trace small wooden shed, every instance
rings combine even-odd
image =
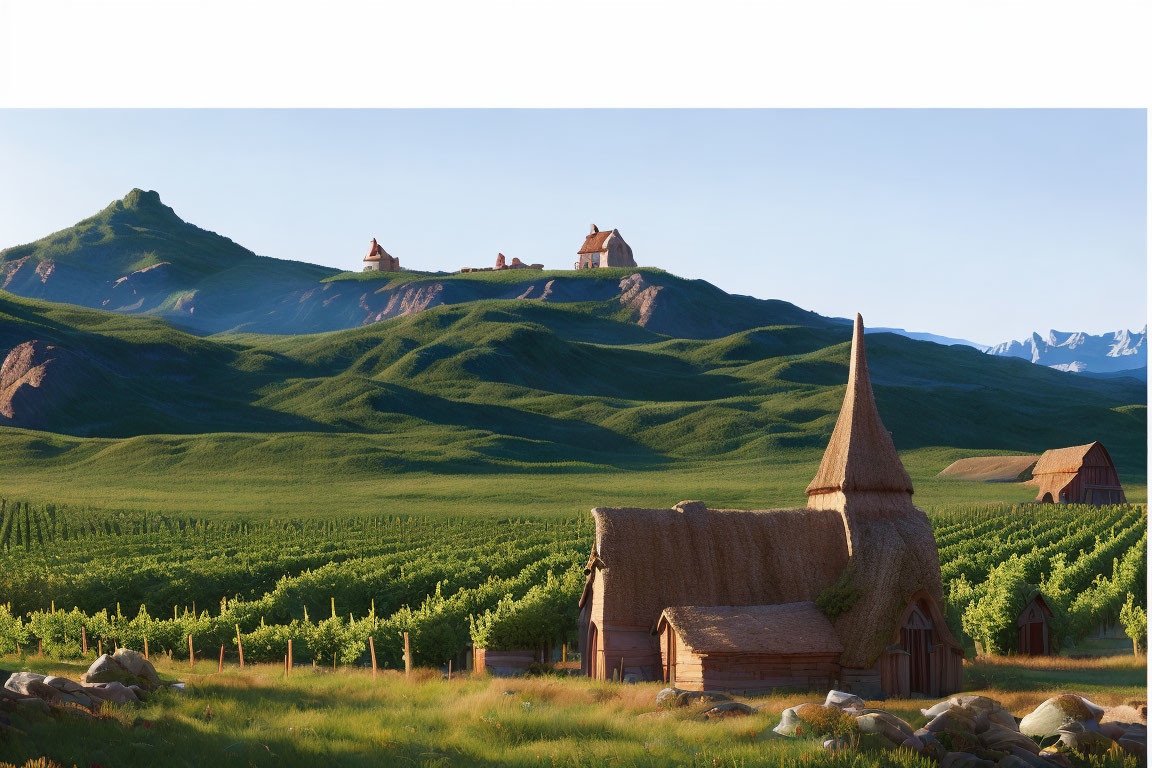
[[[1017,619],[1018,633],[1018,643],[1017,652],[1022,655],[1047,655],[1052,653],[1052,645],[1050,635],[1050,619],[1055,615],[1041,595],[1037,594],[1024,608]]]
[[[671,607],[664,610],[654,630],[659,639],[664,682],[686,690],[734,690],[750,692],[780,687],[799,687],[807,689],[832,688],[840,673],[839,657],[843,648],[830,621],[812,601],[781,604],[750,606]]]
[[[1094,442],[1084,445],[1050,450],[1042,454],[1033,471],[1034,481],[1038,485],[1037,503],[1078,503],[1094,505],[1121,504],[1127,501],[1110,455],[1101,443]]]

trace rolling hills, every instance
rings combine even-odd
[[[347,484],[349,499],[383,498],[400,486],[419,493],[419,476],[476,487],[482,475],[510,485],[492,493],[506,499],[549,486],[548,477],[574,473],[587,486],[675,487],[672,475],[695,478],[684,490],[711,485],[738,499],[780,471],[778,486],[798,498],[833,427],[847,374],[848,329],[840,327],[768,326],[712,339],[673,338],[609,314],[604,303],[547,304],[534,300],[484,300],[432,308],[416,314],[345,331],[293,336],[234,334],[204,338],[174,328],[162,321],[0,294],[0,353],[34,342],[58,357],[42,378],[60,385],[28,388],[10,417],[0,416],[0,484],[36,496],[64,476],[130,501],[129,489],[217,486],[209,506],[245,487],[275,509],[277,498]],[[869,354],[878,404],[900,450],[933,457],[920,474],[927,479],[970,449],[1029,452],[1096,439],[1106,442],[1128,482],[1142,483],[1145,451],[1143,390],[1132,381],[1082,378],[1015,360],[883,334],[868,335]]]
[[[331,505],[355,510],[388,499],[427,509],[532,507],[577,511],[600,498],[651,503],[693,497],[740,505],[790,504],[800,499],[835,421],[846,381],[849,325],[790,304],[735,295],[655,269],[364,274],[266,258],[182,220],[152,192],[136,190],[88,220],[31,244],[0,252],[0,327],[0,491],[42,500],[206,510],[272,510],[311,505],[319,494]],[[1098,439],[1107,445],[1127,483],[1144,484],[1146,408],[1144,387],[1134,380],[1079,377],[1026,362],[884,333],[869,333],[868,349],[879,408],[921,489],[945,488],[933,478],[950,461],[977,452],[1035,452]],[[1024,492],[1000,488],[1005,501],[1024,501]],[[938,498],[968,493],[953,487]]]

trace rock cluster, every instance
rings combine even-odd
[[[803,703],[785,710],[773,732],[785,737],[821,737],[827,750],[862,748],[907,748],[937,761],[942,768],[1072,768],[1066,753],[1101,754],[1114,749],[1143,757],[1146,749],[1146,704],[1139,702],[1106,710],[1078,695],[1066,694],[1050,698],[1019,721],[995,699],[977,695],[955,696],[920,712],[929,720],[918,729],[892,713],[868,707],[860,697],[849,693],[830,691],[823,703]],[[698,702],[722,702],[703,712],[702,719],[707,720],[751,714],[757,710],[730,700],[726,693],[665,688],[656,696],[660,708],[685,706]]]
[[[24,671],[11,674],[0,688],[0,710],[12,712],[25,711],[51,712],[53,708],[68,708],[98,712],[104,702],[119,704],[136,704],[146,698],[149,693],[165,685],[160,679],[151,663],[140,653],[126,649],[118,649],[114,655],[104,654],[95,661],[79,682],[67,678]]]

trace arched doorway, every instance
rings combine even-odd
[[[1045,503],[1049,504],[1054,503],[1051,493],[1045,493],[1041,499],[1041,503]]]
[[[931,686],[931,654],[933,643],[931,622],[918,606],[912,606],[901,629],[901,648],[909,654],[909,692],[930,695]]]
[[[595,623],[590,623],[588,633],[588,641],[586,647],[588,655],[587,667],[589,677],[595,679],[599,677],[598,662],[598,631]]]

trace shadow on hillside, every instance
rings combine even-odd
[[[666,457],[641,443],[609,429],[587,422],[542,415],[506,406],[458,401],[424,393],[392,383],[374,382],[382,392],[373,398],[373,407],[378,411],[406,415],[438,425],[492,433],[496,441],[479,441],[468,448],[494,459],[527,463],[583,461],[623,469],[649,468],[669,462]],[[459,469],[471,472],[508,472],[507,466],[482,467],[472,463],[460,463]],[[446,469],[446,463],[439,465],[441,470]]]

